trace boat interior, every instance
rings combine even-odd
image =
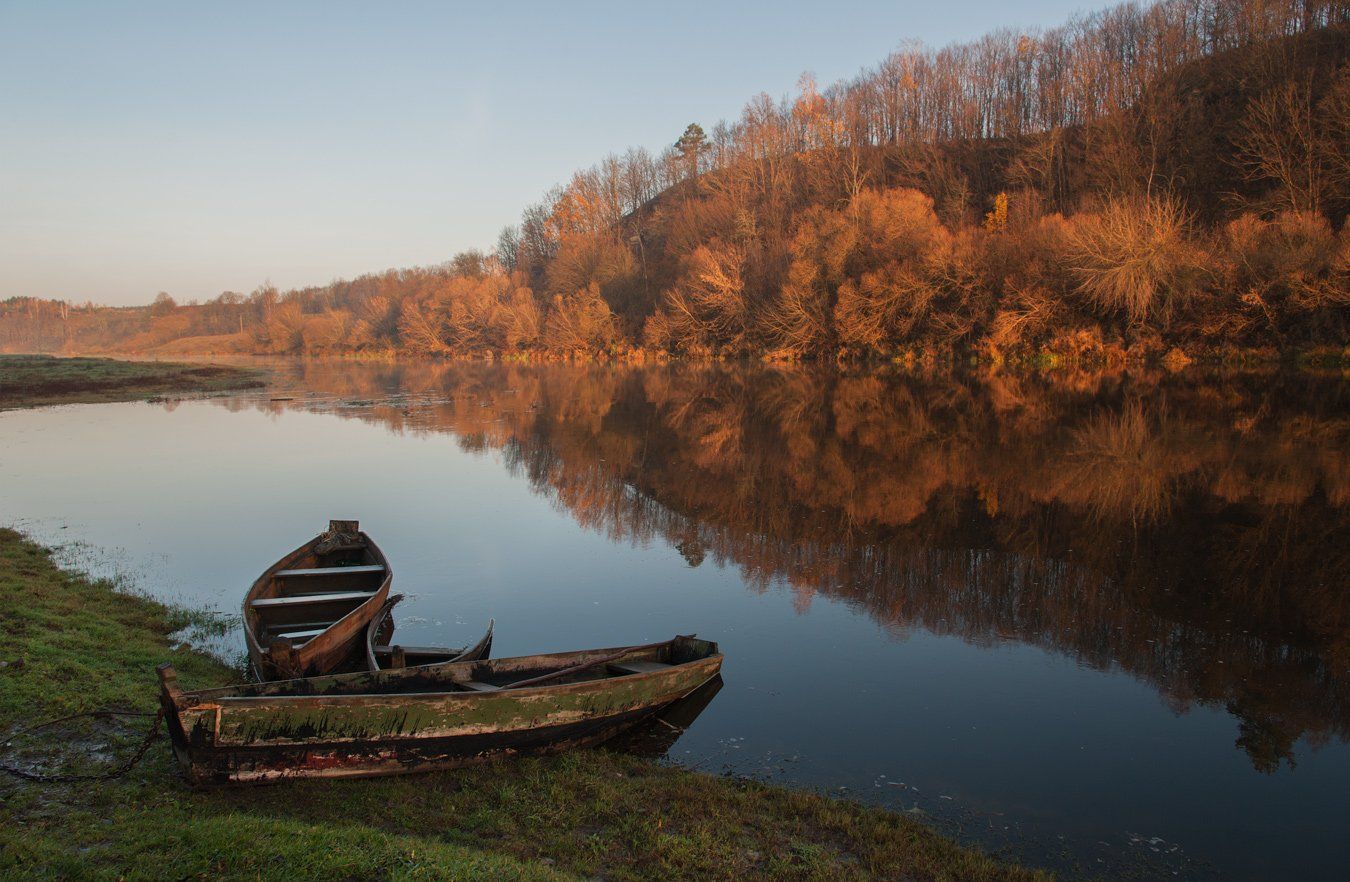
[[[465,647],[405,646],[401,645],[374,645],[372,650],[381,668],[393,668],[445,663],[451,661],[465,652]]]
[[[272,572],[264,585],[249,602],[249,610],[255,617],[255,631],[262,646],[266,647],[278,638],[288,638],[295,647],[303,645],[375,595],[387,575],[387,565],[359,533],[347,541],[325,545],[315,542],[288,558],[282,567]]]
[[[656,672],[708,658],[719,653],[715,642],[682,636],[663,643],[641,647],[621,647],[552,654],[414,666],[396,669],[247,684],[193,693],[198,698],[299,696],[304,695],[396,695],[438,693],[487,693],[530,685],[555,686]]]
[[[477,644],[461,647],[423,646],[395,644],[393,640],[395,627],[392,612],[395,606],[403,599],[403,595],[392,595],[368,626],[367,641],[368,655],[373,658],[375,667],[382,669],[445,663],[453,661],[471,650],[476,651],[476,658],[487,655],[491,645],[493,627],[490,622],[486,636]]]

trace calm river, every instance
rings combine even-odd
[[[0,521],[67,548],[68,558],[168,599],[235,613],[246,586],[269,563],[337,518],[358,518],[392,559],[401,643],[467,643],[495,616],[497,656],[642,642],[693,632],[722,643],[725,686],[668,754],[669,760],[712,772],[730,771],[917,812],[962,839],[1077,875],[1189,878],[1342,878],[1350,853],[1350,384],[1305,376],[1180,374],[921,377],[905,374],[735,367],[595,368],[282,361],[273,390],[208,400],[76,406],[0,413]],[[240,653],[242,636],[218,648]]]

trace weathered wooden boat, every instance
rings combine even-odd
[[[494,621],[490,620],[485,634],[477,643],[464,647],[405,646],[391,643],[394,628],[392,614],[393,608],[403,599],[403,595],[393,595],[388,598],[367,627],[365,641],[366,666],[368,670],[375,671],[392,668],[484,659],[489,658],[493,637]]]
[[[327,531],[286,555],[266,570],[249,589],[243,604],[246,637],[252,666],[261,679],[295,678],[329,673],[360,659],[366,627],[388,599],[393,573],[380,548],[360,529],[357,521],[333,520]]]
[[[188,779],[196,785],[258,783],[297,778],[375,776],[453,768],[498,757],[556,751],[600,743],[628,729],[700,688],[719,673],[723,658],[715,643],[684,635],[658,644],[400,668],[184,692],[171,665],[160,666],[161,697],[173,748]]]
[[[622,752],[650,758],[659,758],[664,756],[672,749],[679,739],[709,705],[724,685],[719,674],[691,693],[671,704],[641,723],[610,741],[608,745]]]

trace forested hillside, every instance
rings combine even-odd
[[[268,287],[183,306],[164,293],[149,308],[115,309],[19,298],[0,304],[0,349],[79,350],[555,356],[746,355],[774,358],[930,358],[961,354],[1000,360],[1043,355],[1111,359],[1158,356],[1175,348],[1190,356],[1345,347],[1350,321],[1350,4],[1329,0],[1172,0],[1148,6],[1125,4],[1045,31],[998,30],[975,42],[934,49],[908,45],[852,79],[823,88],[804,75],[794,97],[752,97],[739,118],[703,128],[694,124],[659,156],[639,148],[607,157],[528,207],[490,250],[461,253],[441,266],[400,270],[284,293]]]

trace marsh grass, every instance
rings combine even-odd
[[[100,879],[267,878],[283,870],[290,879],[768,879],[939,879],[1016,880],[1049,878],[964,849],[910,818],[814,794],[675,769],[630,755],[599,751],[503,762],[450,773],[360,781],[304,782],[265,788],[195,792],[183,785],[166,744],[161,740],[126,778],[90,785],[39,786],[0,778],[0,875],[7,879],[89,878]],[[8,636],[0,676],[0,739],[37,720],[108,707],[148,710],[155,708],[154,665],[171,660],[189,688],[227,683],[238,675],[219,660],[170,640],[184,626],[223,627],[220,617],[200,619],[58,567],[50,552],[10,530],[0,530],[0,616]],[[5,761],[92,771],[101,763],[119,761],[143,736],[145,719],[71,727],[7,748]]]
[[[56,404],[134,400],[167,394],[220,392],[232,389],[255,388],[266,385],[259,371],[218,365],[126,361],[98,358],[63,358],[41,355],[0,355],[0,410]]]

